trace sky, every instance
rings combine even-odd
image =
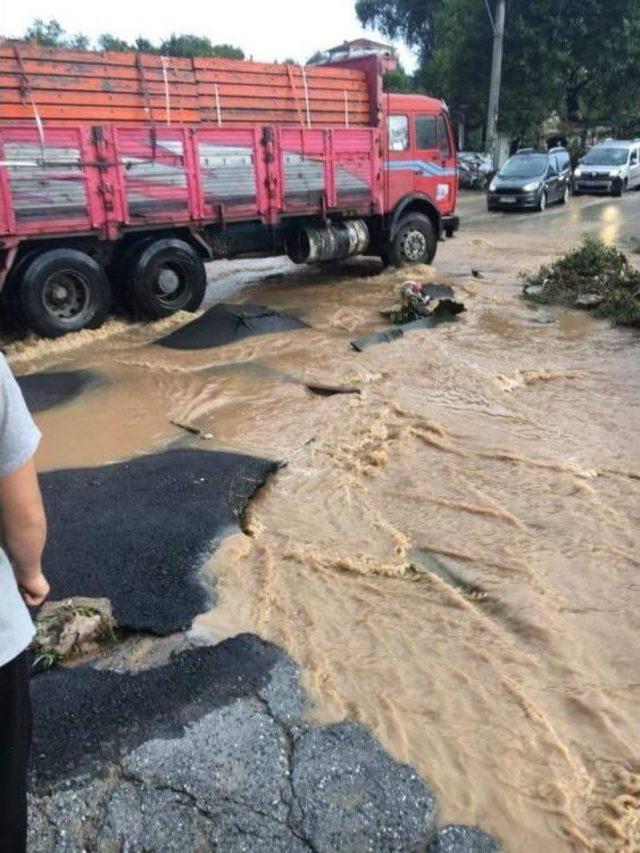
[[[70,0],[26,0],[16,3],[4,0],[0,34],[10,37],[20,37],[35,18],[47,20],[54,16],[68,33],[82,32],[94,39],[100,34],[107,32],[130,42],[140,35],[156,43],[173,33],[193,33],[209,37],[213,43],[229,43],[242,48],[246,56],[261,61],[292,59],[303,62],[314,52],[360,36],[387,41],[374,31],[362,29],[354,10],[355,0],[321,0],[317,3],[300,0],[207,0],[203,2],[172,3],[168,0],[107,0],[101,3]],[[414,55],[400,42],[397,46],[403,66],[411,72],[415,66]]]

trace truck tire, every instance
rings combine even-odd
[[[38,255],[23,268],[18,287],[18,296],[22,315],[27,326],[45,337],[56,337],[85,328],[96,328],[104,322],[111,308],[111,287],[104,271],[93,258],[84,252],[70,248],[60,248],[46,251]]]
[[[129,296],[135,312],[149,319],[158,319],[170,316],[180,310],[194,312],[200,305],[206,292],[206,273],[203,261],[193,247],[184,241],[173,238],[163,238],[143,245],[138,252],[133,255],[130,269],[127,276],[129,284]]]
[[[425,215],[418,213],[408,213],[399,220],[395,235],[388,245],[388,255],[390,263],[398,267],[416,264],[430,264],[435,256],[437,247],[437,239],[430,219]]]

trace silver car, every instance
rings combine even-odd
[[[621,140],[607,140],[592,147],[582,159],[573,174],[574,194],[598,192],[621,196],[625,191],[640,186],[640,140],[629,141]]]

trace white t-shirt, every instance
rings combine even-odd
[[[10,474],[30,459],[36,451],[41,435],[29,413],[21,392],[2,354],[0,354],[0,477]],[[4,550],[0,546],[0,667],[9,662],[27,648],[35,633],[33,624],[26,606],[18,588],[12,567]]]

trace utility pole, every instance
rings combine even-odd
[[[496,15],[494,20],[487,0],[485,0],[493,29],[493,47],[491,76],[486,129],[486,152],[492,156],[494,169],[498,167],[497,125],[501,80],[503,48],[506,4],[506,0],[496,0]]]

